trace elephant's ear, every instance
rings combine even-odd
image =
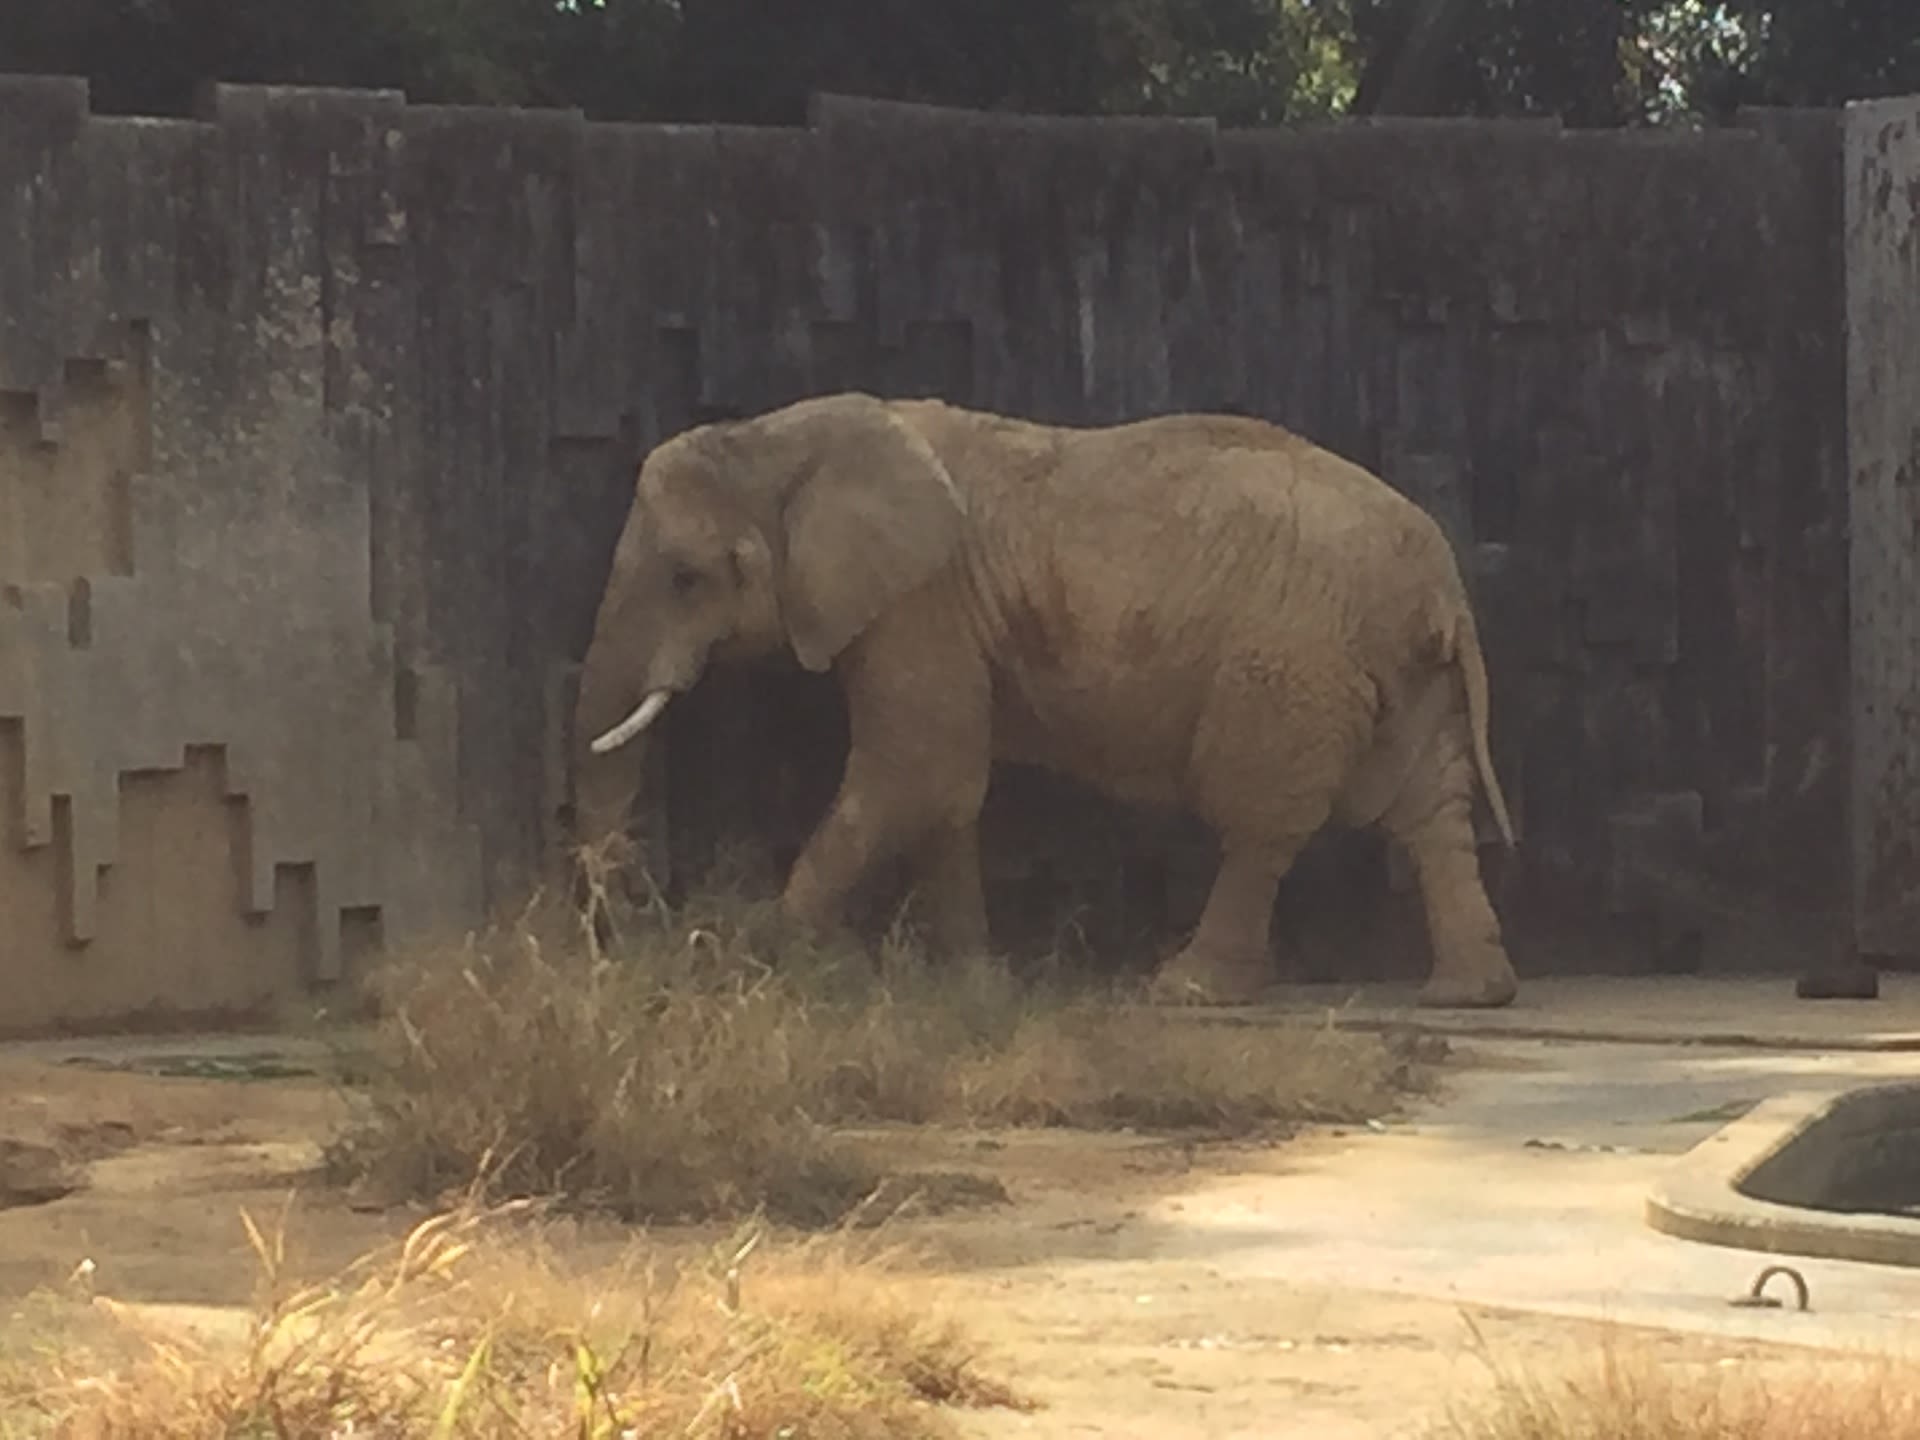
[[[950,558],[962,535],[965,505],[943,463],[923,436],[876,399],[845,403],[808,415],[798,436],[799,476],[787,494],[783,515],[784,555],[781,595],[783,618],[794,653],[807,670],[821,672],[892,603],[930,579]]]

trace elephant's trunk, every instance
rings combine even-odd
[[[626,745],[645,727],[634,726],[630,734],[618,734],[646,709],[646,700],[636,711],[625,711],[630,701],[615,677],[608,675],[607,657],[595,645],[586,658],[574,712],[573,761],[574,795],[574,839],[579,845],[598,846],[611,836],[625,836],[631,807],[639,790],[645,766],[646,747]],[[664,702],[645,718],[650,725]],[[616,735],[620,745],[601,744]]]

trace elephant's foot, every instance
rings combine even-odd
[[[964,890],[957,892],[935,886],[925,898],[929,955],[944,961],[962,961],[992,952],[991,939],[983,906],[979,904],[977,887],[970,893]]]
[[[1497,961],[1472,970],[1463,968],[1434,974],[1420,992],[1417,1003],[1423,1008],[1494,1009],[1506,1006],[1516,998],[1519,981],[1510,963],[1502,954]]]
[[[830,911],[803,898],[796,899],[790,891],[782,896],[779,906],[780,915],[787,927],[799,933],[806,934],[818,933],[832,928],[834,918]]]
[[[1157,1005],[1242,1005],[1256,1002],[1270,985],[1268,957],[1263,953],[1226,954],[1198,951],[1191,946],[1160,967],[1150,983],[1147,997]]]

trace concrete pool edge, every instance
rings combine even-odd
[[[1900,1081],[1845,1090],[1796,1093],[1765,1101],[1679,1158],[1650,1191],[1645,1202],[1645,1220],[1652,1229],[1675,1238],[1760,1253],[1920,1268],[1920,1221],[1887,1215],[1819,1211],[1755,1198],[1740,1188],[1754,1173],[1847,1112],[1896,1092],[1920,1099],[1920,1083]]]
[[[1779,976],[1526,977],[1514,1004],[1495,1010],[1444,1010],[1418,1005],[1418,981],[1284,982],[1248,1006],[1193,1006],[1188,1013],[1208,1023],[1266,1027],[1290,1020],[1331,1021],[1341,1029],[1421,1032],[1463,1041],[1632,1044],[1682,1048],[1810,1052],[1920,1053],[1920,974],[1889,972],[1884,976],[1878,1001],[1812,1002],[1796,998],[1791,983]]]

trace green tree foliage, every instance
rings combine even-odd
[[[1615,125],[1635,119],[1636,101],[1623,69],[1622,51],[1635,19],[1624,0],[1350,0],[1357,51],[1366,58],[1359,79],[1356,107],[1364,112],[1447,115],[1559,116],[1573,125]]]
[[[1744,44],[1735,47],[1731,63],[1722,63],[1714,80],[1740,102],[1830,106],[1852,98],[1920,93],[1920,3],[1912,0],[1736,0],[1732,3],[1702,7],[1719,13],[1742,34]]]
[[[1347,0],[1361,67],[1354,106],[1361,111],[1469,115],[1556,115],[1574,125],[1613,125],[1725,116],[1743,104],[1835,105],[1852,98],[1920,92],[1920,4],[1913,0]]]
[[[1204,112],[1251,123],[1333,111],[1341,101],[1347,53],[1341,8],[1299,0],[960,0],[946,5],[910,0],[606,0],[569,9],[564,31],[593,34],[597,43],[574,50],[597,61],[571,70],[569,93],[591,113],[781,123],[803,120],[808,94],[824,90],[904,100],[1051,113]],[[652,73],[658,84],[622,87],[618,75]]]
[[[1743,103],[1831,104],[1857,96],[1920,91],[1920,0],[124,0],[0,0],[0,69],[86,74],[99,109],[183,114],[208,79],[403,87],[415,100],[578,106],[597,118],[799,123],[814,90],[1052,113],[1211,113],[1232,124],[1280,123],[1348,112],[1450,115],[1557,115],[1574,125],[1613,125],[1719,115]]]
[[[325,5],[293,0],[15,0],[0,7],[0,68],[82,73],[91,79],[101,109],[174,113],[190,108],[198,88],[211,79],[316,84],[384,85],[400,81],[406,74],[397,31],[387,25],[382,0],[331,0]]]
[[[398,86],[420,101],[577,105],[598,117],[797,123],[810,92],[824,90],[981,107],[1072,113],[1204,110],[1254,122],[1332,111],[1343,100],[1347,46],[1341,7],[1306,0],[750,0],[5,0],[0,5],[0,68],[85,74],[100,109],[185,113],[205,79]]]
[[[1352,99],[1354,40],[1346,5],[1315,0],[1096,0],[1085,6],[1103,64],[1095,108],[1111,112],[1211,114],[1230,125],[1266,124],[1325,117],[1342,112]]]

